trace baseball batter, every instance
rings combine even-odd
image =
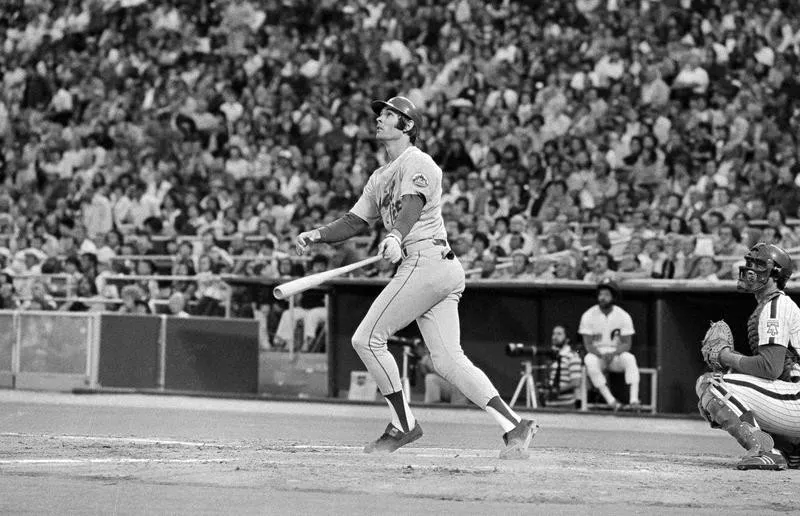
[[[379,246],[379,253],[392,263],[401,262],[394,276],[375,300],[353,336],[351,343],[375,379],[391,410],[391,422],[379,438],[365,447],[365,452],[389,453],[420,438],[423,432],[411,411],[402,389],[398,366],[386,345],[389,337],[415,320],[427,345],[435,370],[474,403],[491,414],[504,429],[505,449],[501,451],[501,458],[527,457],[527,449],[536,429],[534,421],[520,418],[502,401],[488,377],[464,355],[460,342],[458,304],[465,285],[464,270],[448,245],[441,212],[442,172],[432,158],[414,145],[422,119],[411,101],[403,97],[394,97],[387,101],[374,101],[371,106],[377,117],[376,139],[384,146],[389,160],[371,175],[354,207],[347,214],[326,226],[299,234],[295,243],[300,254],[313,242],[340,242],[365,230],[380,219],[389,233]]]
[[[792,273],[793,262],[784,250],[775,245],[759,243],[745,255],[745,265],[740,268],[737,289],[754,294],[758,304],[748,321],[748,340],[753,356],[747,356],[733,351],[730,342],[706,359],[713,368],[719,366],[729,369],[728,373],[717,372],[705,374],[698,379],[697,386],[700,412],[713,427],[726,429],[748,452],[737,464],[738,469],[780,470],[789,468],[800,468],[800,367],[800,358],[795,347],[800,341],[800,309],[782,290]]]

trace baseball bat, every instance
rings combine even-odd
[[[382,256],[374,256],[345,266],[296,279],[279,285],[273,289],[273,294],[276,299],[282,300],[319,285],[334,278],[344,275],[355,270],[372,264],[382,259]]]

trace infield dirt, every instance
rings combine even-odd
[[[478,410],[424,409],[415,410],[427,433],[420,441],[389,456],[363,455],[362,443],[378,435],[385,424],[386,407],[136,396],[80,396],[0,391],[0,513],[162,514],[382,514],[386,513],[629,514],[719,514],[760,514],[793,512],[799,505],[800,472],[742,472],[732,469],[740,450],[723,432],[710,430],[703,421],[565,414],[534,414],[542,427],[534,442],[530,461],[501,461],[499,430]]]

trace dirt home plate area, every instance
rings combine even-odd
[[[80,395],[0,391],[0,514],[586,514],[763,514],[792,512],[800,508],[800,472],[739,472],[732,468],[740,449],[723,431],[712,431],[700,420],[543,413],[533,414],[542,428],[533,443],[531,459],[524,461],[502,461],[496,458],[501,445],[498,429],[484,412],[466,409],[416,408],[416,414],[426,433],[420,441],[389,456],[364,455],[362,445],[383,431],[388,410],[383,406],[281,402],[131,395]]]

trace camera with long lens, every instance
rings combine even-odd
[[[553,359],[557,358],[558,350],[551,348],[540,348],[533,344],[527,344],[515,342],[511,342],[506,345],[505,351],[507,356],[512,357],[534,357],[538,356]]]

